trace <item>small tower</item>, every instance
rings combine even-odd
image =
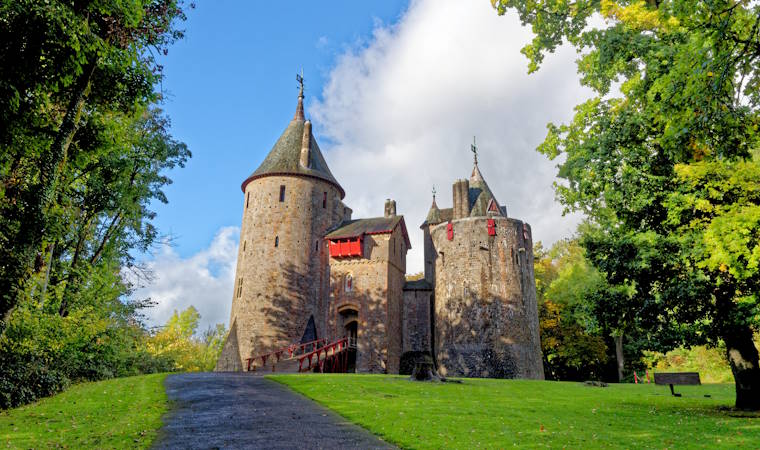
[[[519,220],[506,217],[506,209],[501,207],[485,181],[478,166],[476,148],[473,143],[474,165],[470,180],[458,180],[452,185],[453,208],[440,210],[434,201],[426,221],[422,227],[425,237],[426,279],[434,285],[434,303],[435,317],[431,327],[434,336],[432,349],[441,374],[451,376],[544,379],[539,336],[531,233],[529,225]],[[428,263],[434,267],[429,274]]]
[[[230,331],[217,365],[219,371],[245,370],[247,358],[281,348],[292,343],[312,341],[324,335],[329,287],[328,252],[323,238],[327,231],[342,221],[349,212],[342,202],[344,191],[330,171],[312,133],[311,122],[305,119],[303,103],[303,77],[298,77],[300,88],[295,115],[260,166],[242,182],[243,200],[243,214],[230,322]]]

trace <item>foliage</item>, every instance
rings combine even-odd
[[[585,258],[583,249],[574,241],[558,241],[549,251],[545,250],[539,241],[534,248],[534,261],[539,309],[539,321],[542,350],[546,375],[549,379],[562,380],[582,380],[602,378],[603,367],[608,359],[608,349],[592,310],[593,305],[590,300],[594,293],[603,287],[603,278],[588,262]]]
[[[175,370],[187,372],[202,371],[212,371],[220,354],[227,333],[224,324],[219,324],[206,330],[201,337],[196,337],[197,326],[201,316],[194,307],[191,306],[179,313],[175,310],[165,326],[149,338],[146,344],[146,348],[149,353],[157,357],[167,358],[173,361]]]
[[[516,446],[532,448],[679,448],[693,443],[710,448],[735,448],[755,445],[760,439],[760,430],[753,420],[722,409],[731,403],[732,385],[679,386],[682,398],[671,397],[667,386],[624,384],[613,384],[606,388],[588,387],[581,383],[485,379],[463,379],[462,384],[444,383],[408,382],[408,377],[373,375],[320,374],[316,375],[281,375],[268,377],[321,403],[344,417],[402,448],[504,448]]]
[[[69,291],[78,289],[81,270],[79,252],[94,233],[107,248],[115,235],[125,234],[125,230],[137,231],[138,239],[143,245],[153,237],[138,219],[150,217],[133,205],[147,205],[151,198],[162,199],[158,187],[168,180],[134,180],[136,184],[146,183],[147,192],[136,186],[125,185],[122,176],[131,171],[142,174],[183,163],[188,155],[184,146],[167,138],[165,118],[157,121],[149,106],[160,98],[154,87],[161,79],[160,67],[155,60],[156,53],[165,53],[169,45],[183,35],[175,25],[184,18],[182,0],[131,0],[114,2],[110,0],[54,0],[48,1],[21,0],[0,2],[0,98],[7,99],[0,104],[0,303],[0,332],[5,325],[13,308],[29,293],[31,279],[45,272],[46,261],[66,259],[72,266],[65,277],[71,279]],[[172,147],[173,156],[150,155],[150,146],[157,143],[162,147]],[[135,124],[147,115],[153,115],[153,123]],[[131,150],[143,156],[129,165]],[[64,292],[61,313],[67,314],[68,303]],[[97,260],[101,252],[92,250]]]
[[[6,331],[0,339],[0,408],[8,408],[31,402],[62,390],[73,381],[94,380],[171,370],[174,362],[164,356],[154,356],[144,349],[146,337],[146,331],[134,322],[134,311],[140,304],[122,303],[118,297],[102,298],[98,307],[77,308],[64,318],[56,313],[50,314],[24,303],[15,310]]]
[[[566,40],[580,52],[578,67],[581,83],[591,88],[597,96],[577,106],[575,116],[569,124],[548,126],[548,135],[538,150],[553,159],[560,157],[559,176],[567,182],[555,184],[558,196],[568,209],[582,210],[589,220],[581,229],[581,241],[591,262],[605,277],[610,287],[605,309],[621,336],[633,330],[646,330],[660,351],[681,345],[725,343],[736,382],[738,407],[760,409],[760,368],[752,334],[760,323],[756,293],[760,287],[756,263],[758,198],[750,187],[756,171],[750,155],[760,145],[758,133],[760,97],[760,5],[753,1],[653,0],[576,0],[492,0],[500,13],[513,8],[536,35],[523,50],[533,71],[538,69],[545,55]],[[604,18],[604,27],[598,27],[594,17]],[[726,177],[737,170],[737,180]]]
[[[26,403],[60,390],[69,383],[171,369],[173,362],[165,357],[154,357],[145,350],[146,331],[141,324],[141,311],[150,301],[126,301],[133,289],[126,274],[146,275],[133,259],[133,251],[146,251],[158,237],[150,204],[168,201],[162,189],[171,182],[165,172],[184,165],[190,155],[185,145],[169,134],[170,122],[159,108],[161,71],[155,57],[166,52],[170,44],[183,35],[176,25],[184,19],[183,0],[55,0],[47,1],[22,0],[0,2],[0,98],[9,100],[0,103],[0,367],[0,406],[5,407]]]
[[[66,392],[30,405],[0,413],[0,442],[11,448],[148,448],[157,435],[157,431],[162,425],[161,417],[168,409],[168,403],[163,384],[166,374],[156,374],[75,385]]]
[[[702,383],[733,383],[734,381],[730,368],[726,361],[725,354],[725,348],[710,348],[706,346],[695,346],[690,348],[678,348],[663,354],[658,352],[645,352],[644,360],[649,368],[654,371],[669,372],[698,372]]]

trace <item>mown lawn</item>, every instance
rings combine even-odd
[[[667,386],[622,384],[604,388],[584,386],[580,383],[516,380],[464,379],[462,384],[410,382],[407,377],[373,375],[281,375],[269,377],[315,400],[390,442],[406,448],[502,448],[514,446],[565,448],[758,448],[760,444],[760,415],[728,411],[734,400],[734,386],[727,384],[679,387],[682,398],[672,397]]]
[[[144,375],[76,385],[58,395],[16,409],[0,412],[0,447],[19,448],[148,448],[162,424],[161,416],[169,408],[163,382],[167,374]]]

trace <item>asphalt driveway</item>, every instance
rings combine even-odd
[[[165,381],[168,397],[173,403],[173,409],[163,417],[164,424],[154,445],[158,449],[339,449],[348,448],[375,449],[385,449],[394,447],[325,408],[277,383],[258,376],[241,373],[192,373],[171,375]]]

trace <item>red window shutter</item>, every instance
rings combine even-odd
[[[448,223],[447,226],[447,237],[449,241],[453,240],[454,234],[453,228],[453,224],[452,223]]]
[[[488,231],[488,235],[491,236],[496,236],[495,221],[494,219],[488,219],[487,223]]]
[[[348,240],[342,240],[340,243],[340,255],[342,256],[346,256],[350,255],[350,244]]]
[[[353,256],[361,256],[361,242],[359,238],[356,238],[351,240],[350,245],[350,255]]]

